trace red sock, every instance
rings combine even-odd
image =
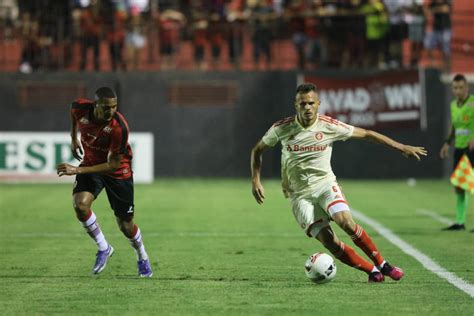
[[[76,217],[77,217],[79,221],[84,222],[85,222],[91,217],[93,213],[90,209],[86,215],[82,217],[82,216],[78,214],[80,213],[76,213]]]
[[[374,265],[367,261],[356,253],[353,248],[344,244],[343,242],[340,242],[340,249],[337,253],[333,253],[334,256],[342,262],[347,265],[363,271],[369,274],[374,269]]]
[[[384,260],[382,256],[373,242],[369,236],[364,229],[360,226],[356,224],[355,234],[351,236],[353,241],[359,248],[363,250],[366,255],[378,266],[380,266]]]

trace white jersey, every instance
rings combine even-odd
[[[354,127],[327,116],[319,114],[316,120],[312,126],[305,128],[297,121],[296,116],[290,117],[277,122],[267,131],[262,140],[265,144],[273,147],[280,141],[282,145],[281,170],[283,189],[289,193],[292,198],[305,196],[311,194],[336,181],[336,178],[332,170],[330,161],[332,152],[332,142],[340,140],[345,141],[353,135]]]

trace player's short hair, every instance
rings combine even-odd
[[[305,94],[310,92],[312,91],[316,92],[317,90],[317,86],[311,83],[303,83],[298,86],[296,90],[296,94],[301,93]]]
[[[463,74],[456,74],[453,79],[453,82],[456,82],[463,81],[467,83],[467,79],[466,78]]]
[[[96,99],[109,98],[117,98],[117,96],[113,89],[112,89],[108,87],[102,87],[98,89],[97,89],[95,93],[95,97]]]

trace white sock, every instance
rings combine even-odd
[[[372,273],[376,272],[380,272],[375,265],[371,272]]]
[[[129,241],[131,245],[134,249],[137,255],[137,259],[140,261],[141,260],[147,260],[148,258],[144,245],[142,241],[141,232],[137,225],[135,226],[137,230],[135,235],[133,238],[129,238]]]
[[[379,269],[382,269],[386,263],[386,261],[384,260],[379,267]]]
[[[108,246],[109,246],[107,242],[103,233],[102,232],[98,223],[95,215],[93,211],[91,209],[91,213],[89,217],[86,221],[82,222],[81,222],[86,231],[89,235],[96,243],[100,251],[102,251],[107,250]]]

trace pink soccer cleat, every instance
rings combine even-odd
[[[403,270],[398,267],[394,266],[392,266],[388,263],[385,263],[381,270],[380,270],[383,275],[388,276],[392,279],[396,281],[398,281],[403,278],[404,274]]]
[[[373,272],[372,271],[369,275],[368,280],[369,283],[375,283],[384,282],[384,276],[381,272],[377,271]]]

